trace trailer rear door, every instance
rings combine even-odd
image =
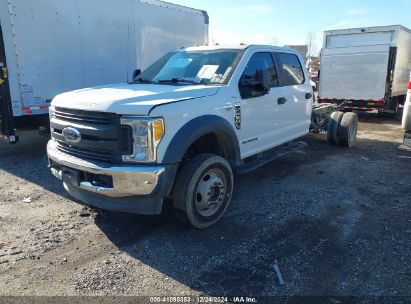
[[[390,45],[356,46],[352,47],[326,48],[322,50],[321,57],[321,70],[319,94],[321,98],[334,99],[358,100],[365,99],[379,100],[384,98],[385,94],[390,49]]]
[[[12,143],[16,141],[14,130],[14,120],[13,116],[9,85],[8,78],[8,72],[6,60],[2,29],[0,24],[0,136],[6,136],[10,141]]]

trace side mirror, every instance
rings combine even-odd
[[[269,93],[271,86],[271,76],[268,71],[264,70],[257,70],[256,72],[255,79],[248,79],[244,76],[240,78],[239,85],[240,93],[242,98],[251,98],[265,95]]]
[[[267,70],[257,70],[256,73],[256,80],[259,84],[260,88],[267,94],[269,93],[271,86],[271,76]]]
[[[141,73],[141,69],[137,69],[135,70],[134,71],[132,77],[134,79],[140,75]]]

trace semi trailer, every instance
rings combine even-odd
[[[138,68],[144,69],[161,55],[177,48],[208,43],[208,14],[203,11],[155,0],[72,0],[68,1],[54,0],[0,0],[0,136],[14,143],[18,141],[18,130],[48,125],[48,115],[50,102],[57,94],[75,89],[118,82],[132,81],[133,72]]]

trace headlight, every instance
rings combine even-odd
[[[123,155],[123,161],[128,162],[155,162],[156,160],[157,149],[158,145],[162,138],[164,134],[164,122],[162,118],[147,118],[123,116],[121,120],[121,124],[130,126],[132,130],[133,149],[133,153],[130,155]]]

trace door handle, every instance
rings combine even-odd
[[[286,103],[287,101],[288,100],[284,97],[281,97],[277,99],[278,104],[281,105]]]
[[[306,93],[305,95],[305,99],[311,99],[313,97],[312,93]]]

